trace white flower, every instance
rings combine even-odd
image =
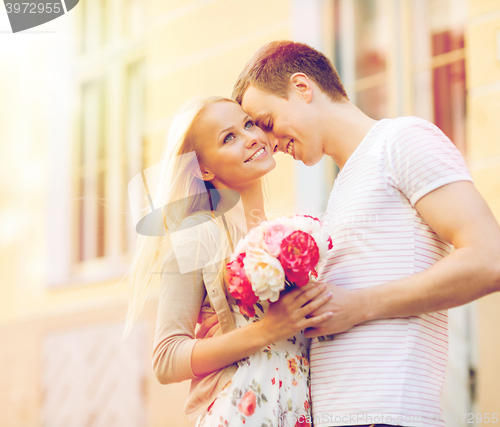
[[[285,275],[282,266],[278,259],[271,256],[267,252],[260,248],[251,247],[247,252],[244,262],[244,269],[252,285],[253,290],[260,300],[267,300],[274,302],[278,300],[281,291],[285,286]]]
[[[259,226],[251,229],[247,235],[241,239],[239,241],[236,246],[234,251],[230,258],[230,261],[234,261],[239,254],[248,252],[252,248],[262,248],[263,236],[263,229]]]

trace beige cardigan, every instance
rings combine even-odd
[[[193,373],[191,365],[191,354],[196,341],[194,331],[199,315],[217,313],[223,334],[235,329],[234,317],[226,298],[225,288],[221,279],[217,280],[220,262],[206,266],[191,272],[180,274],[178,265],[192,261],[197,253],[198,265],[204,265],[208,256],[213,255],[220,246],[216,244],[219,234],[217,224],[207,222],[196,231],[175,239],[175,253],[171,251],[165,262],[165,268],[162,276],[152,360],[154,373],[161,384],[167,384],[191,379],[191,388],[183,410],[191,421],[205,411],[225,385],[231,380],[237,369],[236,363],[203,377],[196,377]]]

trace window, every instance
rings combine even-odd
[[[465,75],[464,26],[466,14],[465,0],[410,0],[406,1],[392,0],[333,0],[334,55],[336,66],[351,101],[372,118],[378,119],[403,115],[416,115],[435,123],[454,142],[461,152],[465,155],[465,98],[466,94]]]
[[[90,53],[104,46],[110,40],[106,33],[109,28],[109,6],[107,0],[87,0],[81,3],[81,7],[77,9],[80,13],[81,21],[81,51],[83,54]]]
[[[460,151],[465,155],[465,100],[466,96],[465,75],[464,26],[466,15],[465,2],[460,0],[413,0],[412,5],[413,12],[414,48],[413,64],[414,70],[414,83],[415,115],[423,117],[435,123],[455,144]]]
[[[128,183],[130,179],[141,171],[145,163],[144,154],[144,116],[143,118],[145,93],[144,82],[144,65],[143,60],[130,65],[127,71],[126,78],[126,94],[127,98],[126,107],[126,120],[124,121],[123,156],[122,160],[123,168],[122,192],[124,201],[122,209],[123,214],[122,219],[123,223],[122,250],[126,253],[132,252],[137,234],[131,216],[128,198]]]
[[[106,243],[106,193],[105,184],[107,180],[107,157],[106,128],[105,80],[101,78],[83,84],[81,97],[82,103],[82,114],[78,163],[76,171],[78,186],[78,237],[79,243],[77,259],[81,262],[86,260],[103,257],[105,253]]]
[[[129,265],[131,252],[135,242],[135,231],[129,215],[127,188],[128,179],[140,171],[144,163],[143,157],[145,141],[145,37],[142,31],[145,13],[145,3],[135,0],[112,2],[108,0],[86,0],[81,8],[75,9],[77,23],[75,27],[76,45],[73,80],[75,113],[70,173],[71,179],[70,207],[65,214],[70,217],[70,231],[63,241],[51,242],[51,252],[69,253],[66,267],[53,267],[62,257],[51,257],[49,270],[58,272],[50,275],[49,280],[51,287],[113,279],[122,276]]]
[[[387,102],[387,64],[391,26],[388,20],[389,15],[386,10],[386,3],[376,0],[334,0],[335,57],[335,65],[344,84],[350,100],[372,118],[379,119],[386,117],[388,113]]]

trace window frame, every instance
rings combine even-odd
[[[58,254],[65,253],[65,257],[50,256],[48,262],[47,289],[65,288],[119,279],[128,271],[132,257],[131,251],[123,251],[124,205],[125,194],[123,182],[127,179],[123,170],[123,147],[126,131],[123,123],[127,121],[126,103],[127,99],[127,71],[132,64],[143,63],[146,71],[146,36],[144,32],[132,34],[123,28],[124,24],[123,14],[126,4],[116,0],[105,0],[108,20],[104,25],[106,32],[106,43],[91,50],[82,50],[83,22],[83,9],[75,9],[74,28],[76,53],[72,62],[72,81],[74,90],[71,97],[72,111],[66,112],[67,120],[71,121],[71,147],[68,151],[66,160],[57,158],[57,161],[67,161],[70,166],[66,178],[69,182],[65,193],[57,194],[57,197],[66,199],[64,210],[56,210],[49,207],[49,214],[53,219],[51,223],[57,222],[58,218],[66,223],[68,232],[49,244],[48,250]],[[87,83],[103,78],[105,90],[105,140],[107,144],[105,194],[105,237],[106,245],[103,257],[79,261],[79,217],[77,200],[79,196],[78,184],[78,168],[83,108],[82,101],[82,89]],[[143,154],[146,150],[145,116],[143,116]],[[146,74],[144,71],[143,89],[145,98],[147,89]],[[101,0],[93,0],[97,5]],[[61,206],[60,201],[53,206]],[[59,173],[58,179],[64,179]]]

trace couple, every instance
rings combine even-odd
[[[244,210],[243,228],[236,219],[227,218],[231,239],[222,239],[226,229],[220,216],[175,242],[176,251],[168,238],[142,238],[133,267],[133,287],[129,319],[135,319],[152,275],[146,272],[160,268],[163,274],[152,365],[161,384],[193,380],[185,410],[191,420],[198,417],[197,426],[310,426],[337,426],[383,424],[408,426],[445,425],[439,406],[447,359],[447,308],[460,305],[500,289],[500,229],[488,207],[474,187],[462,156],[445,135],[431,123],[412,117],[374,121],[349,102],[335,69],[324,55],[306,45],[285,41],[268,43],[247,63],[234,88],[233,99],[211,98],[186,106],[175,118],[169,134],[164,162],[193,152],[197,154],[179,163],[162,185],[173,201],[200,193],[207,189],[219,190],[219,200],[192,197],[174,212],[164,212],[166,223],[186,229],[224,203],[224,189],[239,191]],[[276,303],[262,304],[252,319],[240,314],[233,298],[226,294],[223,273],[225,262],[207,265],[206,259],[218,252],[222,260],[232,253],[229,242],[242,238],[242,229],[254,227],[256,214],[262,222],[265,218],[261,178],[276,166],[273,153],[279,150],[310,166],[315,164],[325,155],[330,155],[340,168],[323,220],[335,244],[317,281],[284,294]],[[222,331],[207,339],[196,339],[194,326],[215,311]],[[203,267],[184,274],[179,266],[193,261]],[[325,334],[336,334],[333,342],[311,339]],[[204,321],[204,331],[214,322]]]

